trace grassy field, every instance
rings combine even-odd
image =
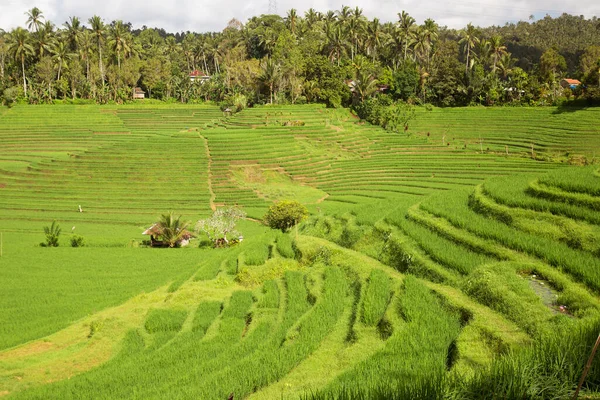
[[[35,399],[132,398],[216,398],[351,398],[562,398],[572,393],[600,326],[600,184],[598,109],[508,108],[420,109],[407,134],[394,134],[359,121],[347,111],[312,105],[252,108],[226,118],[216,107],[183,105],[132,105],[124,106],[17,106],[0,114],[0,231],[3,237],[0,264],[0,397]],[[243,206],[249,217],[238,225],[245,241],[228,249],[199,248],[200,237],[183,249],[144,248],[142,232],[169,210],[192,221],[208,217],[213,209],[233,205]],[[272,230],[259,223],[271,203],[280,199],[295,199],[306,205],[312,216],[288,234]],[[63,229],[58,248],[43,248],[43,227],[57,221]],[[590,396],[600,389],[600,364],[595,362],[583,391]],[[69,247],[73,234],[85,237],[85,247]]]

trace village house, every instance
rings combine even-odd
[[[581,83],[580,81],[575,79],[571,79],[565,78],[560,81],[560,85],[564,88],[568,88],[573,89],[577,88]]]
[[[202,84],[203,83],[210,79],[210,76],[203,72],[198,70],[194,70],[189,74],[189,78],[191,82],[195,82],[197,81]]]

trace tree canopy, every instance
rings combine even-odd
[[[481,27],[475,21],[458,30],[440,26],[430,18],[419,24],[405,11],[399,10],[396,21],[388,22],[367,18],[361,9],[344,6],[338,11],[321,12],[311,9],[302,15],[292,8],[284,16],[274,15],[254,16],[244,23],[234,19],[220,32],[184,32],[170,33],[160,28],[133,28],[131,23],[120,20],[108,22],[97,14],[88,18],[72,16],[60,26],[46,19],[43,10],[34,8],[27,12],[23,25],[7,32],[0,30],[0,94],[8,88],[19,88],[19,100],[36,103],[67,99],[104,103],[132,101],[134,87],[140,87],[153,99],[187,102],[206,101],[232,105],[234,97],[242,95],[248,104],[322,102],[332,106],[355,104],[385,93],[394,100],[450,106],[457,105],[521,102],[547,104],[551,92],[561,78],[578,78],[588,87],[600,85],[598,69],[600,40],[598,19],[564,14],[556,18],[547,16],[537,21],[522,21],[501,26]],[[192,80],[189,74],[197,70],[211,77],[207,80]]]

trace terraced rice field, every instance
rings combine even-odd
[[[45,399],[114,398],[363,398],[525,398],[564,397],[572,394],[600,324],[600,174],[598,165],[574,166],[566,163],[593,164],[600,146],[599,110],[515,109],[420,109],[407,134],[394,134],[362,123],[345,111],[314,106],[254,107],[226,119],[215,106],[113,106],[16,107],[0,115],[0,230],[3,235],[3,252],[0,262],[0,397]],[[188,248],[167,250],[140,247],[141,232],[169,209],[191,220],[203,219],[219,206],[241,205],[251,218],[239,224],[245,241],[229,249]],[[275,232],[258,223],[271,203],[280,199],[298,199],[310,209],[311,217],[290,233]],[[59,249],[39,248],[43,227],[55,220],[64,228]],[[594,365],[584,391],[588,394],[598,390],[600,366]],[[85,236],[87,247],[70,249],[67,238],[73,233]],[[560,362],[562,367],[537,368]]]

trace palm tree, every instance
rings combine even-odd
[[[190,226],[190,222],[181,220],[181,216],[175,218],[173,211],[162,215],[156,227],[159,234],[162,238],[162,241],[167,244],[172,248],[178,246],[178,244],[183,239],[190,236],[191,232],[186,229]]]
[[[126,26],[124,25],[122,20],[118,20],[109,26],[109,38],[110,38],[108,43],[110,47],[117,55],[117,65],[120,72],[121,66],[121,52],[124,51],[127,53],[129,49],[129,45],[127,39],[127,33]]]
[[[269,87],[270,95],[270,104],[273,104],[273,97],[274,89],[280,78],[281,73],[280,66],[273,61],[271,57],[267,57],[261,64],[261,73],[259,76],[259,80],[265,85]]]
[[[31,30],[33,26],[37,32],[41,26],[42,26],[44,17],[42,12],[39,8],[35,7],[30,10],[25,13],[26,14],[28,18],[26,23],[28,24],[28,29]]]
[[[76,52],[78,49],[80,39],[83,29],[81,22],[78,17],[73,16],[68,19],[70,20],[64,23],[66,31],[67,39],[69,47],[71,51]]]
[[[489,42],[490,44],[491,50],[493,57],[493,66],[492,71],[495,72],[497,68],[497,63],[502,55],[506,54],[507,50],[506,46],[502,45],[502,38],[497,35],[491,37]]]
[[[399,32],[404,42],[404,60],[406,60],[408,48],[409,44],[411,43],[415,36],[415,19],[406,12],[402,10],[402,12],[398,14],[399,20]]]
[[[377,88],[377,80],[362,66],[365,62],[364,58],[360,55],[356,57],[356,60],[353,64],[355,68],[354,81],[354,93],[360,97],[360,101],[363,102],[367,98],[371,96],[376,92]]]
[[[485,39],[481,39],[477,47],[479,63],[485,67],[485,66],[489,65],[489,61],[491,56],[491,45],[489,41]]]
[[[89,82],[90,76],[90,58],[93,50],[94,44],[94,39],[92,31],[86,30],[82,32],[79,42],[79,54],[81,60],[85,60],[86,64],[86,78]]]
[[[7,35],[1,28],[0,31],[0,79],[4,79],[5,71],[5,62],[7,54],[8,54]]]
[[[307,24],[308,29],[311,29],[316,22],[318,21],[318,17],[317,13],[314,8],[309,8],[305,13],[305,20]]]
[[[8,50],[15,60],[20,60],[21,62],[23,82],[24,95],[27,96],[27,87],[25,71],[25,58],[34,54],[33,46],[29,42],[29,35],[28,31],[18,26],[17,28],[13,29],[9,35],[7,40],[9,44]]]
[[[430,51],[438,37],[438,27],[436,23],[431,19],[426,19],[422,28],[422,34],[427,42],[427,51],[426,55],[427,69],[430,70]]]
[[[298,17],[296,9],[291,8],[293,9],[289,10],[285,19],[286,24],[288,28],[294,36],[296,33],[296,29],[298,22]]]
[[[381,44],[381,39],[383,34],[380,22],[378,18],[374,18],[374,20],[368,25],[367,30],[367,38],[365,44],[367,47],[367,55],[372,53],[373,63],[375,60],[377,55],[377,51]]]
[[[327,45],[329,52],[328,56],[333,63],[334,57],[337,61],[337,65],[339,66],[341,57],[346,51],[346,47],[347,43],[344,37],[341,25],[336,23],[333,27],[328,24],[326,26],[327,41]]]
[[[511,53],[506,52],[502,55],[499,60],[497,66],[498,68],[501,72],[503,78],[506,79],[508,76],[512,71],[514,67],[515,61],[512,57]]]
[[[362,10],[357,8],[351,15],[346,24],[347,33],[350,37],[351,43],[351,59],[354,60],[354,55],[357,54],[358,50],[359,39],[364,31],[364,20],[362,17]]]
[[[53,54],[52,58],[55,62],[58,67],[57,82],[61,77],[62,68],[67,66],[67,60],[71,58],[75,54],[70,53],[68,45],[63,40],[57,42],[57,44],[51,49],[51,53]]]
[[[465,46],[466,52],[466,61],[465,74],[468,75],[468,71],[470,67],[470,50],[480,41],[477,37],[478,32],[476,28],[470,23],[467,26],[466,30],[463,30],[460,32],[462,37],[459,43]]]
[[[88,20],[90,24],[95,37],[96,37],[99,55],[99,66],[102,82],[103,87],[105,85],[105,79],[102,58],[102,44],[104,40],[105,36],[105,26],[103,22],[99,16],[95,15]]]
[[[42,27],[31,35],[36,52],[37,50],[37,55],[40,59],[44,56],[46,52],[49,52],[52,47],[54,43],[54,39],[51,31],[47,30],[46,27]]]

